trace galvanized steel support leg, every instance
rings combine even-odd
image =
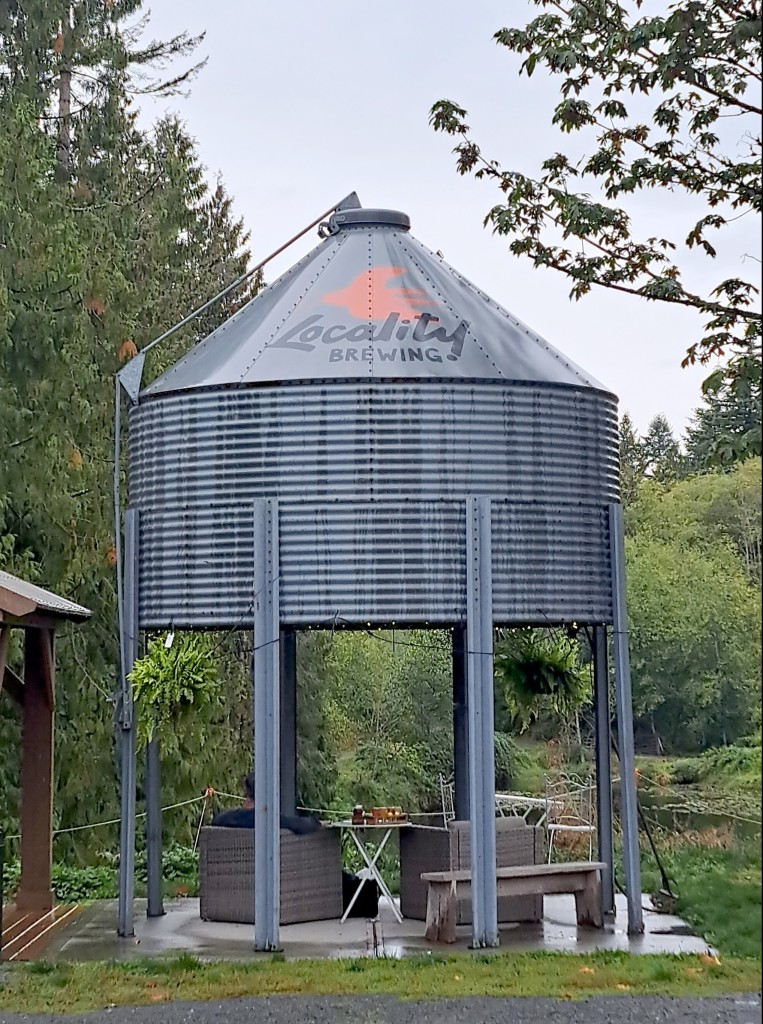
[[[282,815],[295,816],[297,812],[297,659],[296,655],[297,635],[295,629],[282,629],[280,635],[280,723],[280,808]]]
[[[124,561],[123,630],[121,635],[123,674],[120,708],[121,768],[121,807],[118,909],[118,935],[131,937],[134,933],[134,893],[136,765],[135,732],[131,683],[127,678],[137,658],[139,628],[138,609],[138,570],[139,514],[137,509],[128,509],[125,515],[124,548]]]
[[[471,855],[472,943],[473,948],[498,946],[495,805],[492,576],[491,505],[489,497],[468,497],[466,501],[466,555],[468,764]]]
[[[606,626],[594,626],[593,632],[594,701],[595,707],[596,737],[597,832],[598,842],[598,860],[608,866],[602,871],[601,884],[601,909],[604,916],[615,917],[614,883],[613,822],[610,749],[611,745],[607,645]]]
[[[610,549],[612,570],[613,609],[613,645],[620,770],[620,809],[623,838],[624,871],[628,911],[627,934],[639,934],[644,932],[639,854],[638,812],[636,791],[631,680],[628,643],[628,624],[626,598],[625,559],[622,507],[618,504],[609,504]]]
[[[454,778],[454,812],[456,820],[465,821],[469,819],[468,732],[466,665],[466,632],[464,626],[458,625],[453,628],[452,653],[453,687],[453,748]]]
[[[280,890],[280,859],[279,855],[280,815],[279,771],[280,767],[280,624],[278,526],[278,503],[270,499],[257,499],[254,503],[254,648],[253,667],[254,689],[255,813],[255,949],[274,952],[279,946]]]
[[[161,773],[160,748],[158,740],[154,739],[146,746],[146,835],[147,857],[147,917],[158,917],[164,915],[162,884],[162,846]]]

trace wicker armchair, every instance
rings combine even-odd
[[[338,829],[323,829],[304,835],[296,835],[283,828],[280,833],[280,923],[285,924],[340,918],[342,913],[342,879],[340,840]],[[200,915],[203,920],[242,923],[254,923],[254,830],[219,827],[203,827],[200,838]]]
[[[427,885],[419,877],[425,872],[467,869],[471,868],[470,849],[470,826],[468,821],[450,821],[447,828],[400,830],[400,909],[404,917],[420,920],[426,920]],[[509,867],[544,863],[544,829],[530,826],[520,817],[496,818],[496,867]],[[543,896],[501,897],[498,901],[498,921],[502,923],[541,921],[543,916]],[[468,896],[459,899],[458,924],[471,924],[471,902]]]

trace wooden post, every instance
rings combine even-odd
[[[7,654],[10,632],[9,628],[3,625],[1,613],[0,616],[0,691],[2,691],[4,680]]]
[[[427,895],[426,924],[425,937],[427,941],[441,943],[454,943],[456,939],[456,923],[458,911],[457,891],[455,882],[445,882],[437,883],[429,881]]]
[[[25,633],[23,722],[21,773],[20,853],[21,875],[16,903],[18,910],[49,911],[54,906],[51,882],[52,848],[53,725],[54,703],[53,629],[28,629]]]
[[[597,874],[592,873],[588,876],[585,888],[575,892],[576,914],[577,924],[598,928],[602,928],[604,923],[601,902],[601,884]]]

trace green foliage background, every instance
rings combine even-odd
[[[657,754],[663,743],[671,750],[696,751],[733,740],[760,727],[760,666],[761,644],[760,593],[761,460],[753,457],[726,473],[705,473],[684,478],[665,488],[652,480],[644,480],[626,514],[629,606],[635,714],[652,730]]]

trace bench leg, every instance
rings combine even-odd
[[[598,877],[592,877],[584,890],[575,893],[577,924],[591,927],[602,928],[603,924],[600,895],[600,881]]]
[[[425,936],[428,941],[440,943],[452,943],[456,941],[456,923],[458,904],[455,886],[451,883],[441,884],[434,884],[430,882],[428,886],[427,899],[426,926]]]

